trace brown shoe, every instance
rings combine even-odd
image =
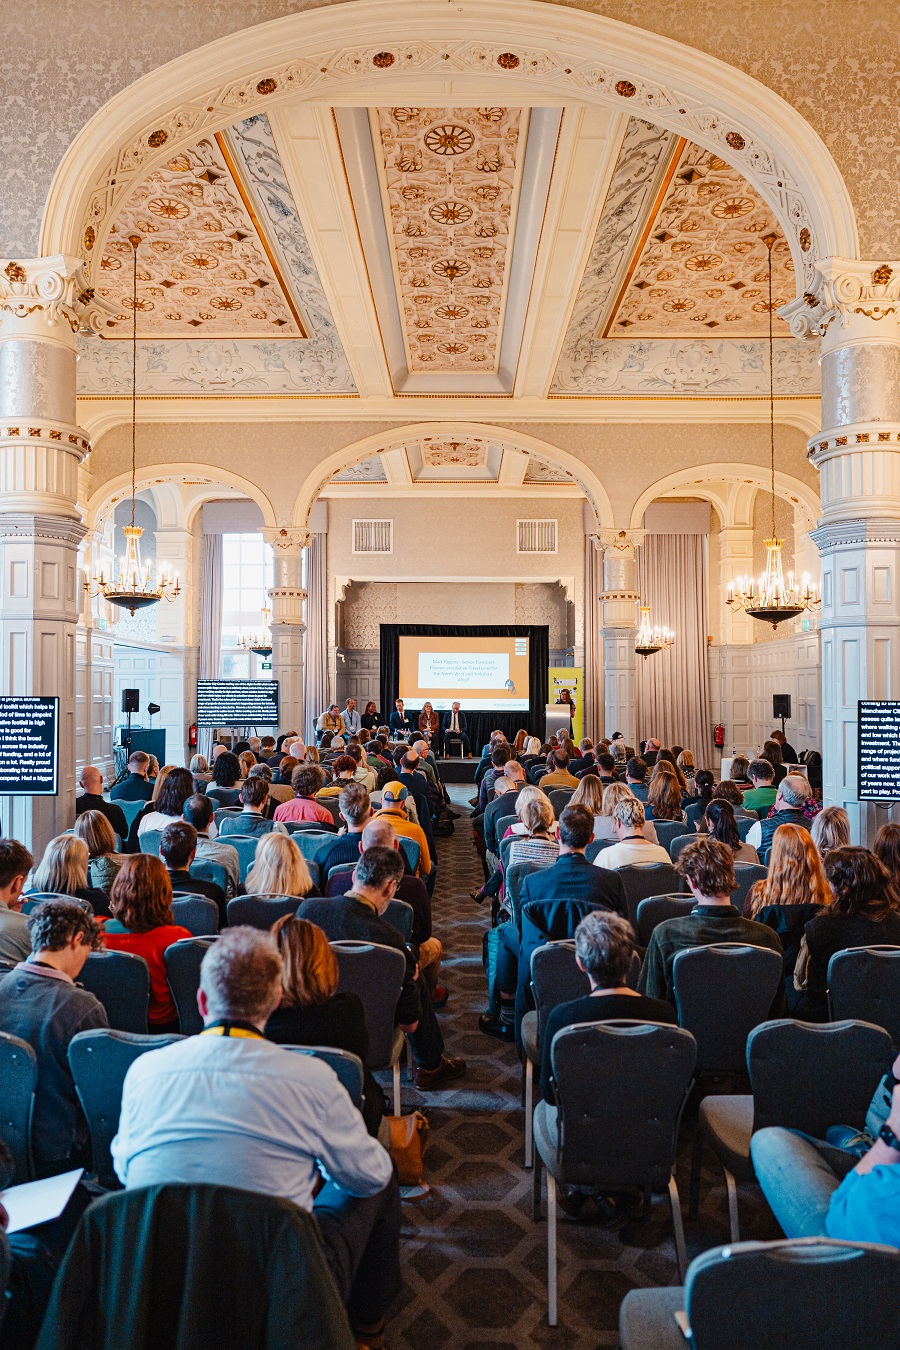
[[[420,1067],[416,1070],[415,1081],[416,1088],[421,1091],[430,1091],[441,1087],[445,1084],[464,1075],[466,1071],[466,1061],[460,1057],[452,1057],[444,1055],[436,1069],[428,1070]]]

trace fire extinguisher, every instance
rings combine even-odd
[[[197,724],[191,724],[189,728],[188,737],[188,743],[191,748],[196,748],[198,736]]]
[[[714,726],[714,744],[716,748],[723,748],[725,741],[725,726],[721,723]]]

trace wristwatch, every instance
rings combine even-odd
[[[900,1153],[900,1139],[886,1122],[879,1131],[878,1136],[887,1146]]]

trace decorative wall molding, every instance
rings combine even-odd
[[[729,395],[741,397],[767,395],[769,388],[768,351],[766,340],[723,340],[614,340],[581,342],[576,350],[566,351],[561,359],[550,396],[599,395],[634,396],[652,394],[693,397],[700,395]],[[817,345],[782,338],[774,343],[774,382],[776,397],[819,395],[821,387]]]

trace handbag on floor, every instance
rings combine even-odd
[[[400,1186],[423,1186],[424,1159],[429,1135],[429,1125],[425,1116],[418,1110],[406,1115],[390,1115],[385,1117],[390,1131],[390,1152],[396,1164]]]

